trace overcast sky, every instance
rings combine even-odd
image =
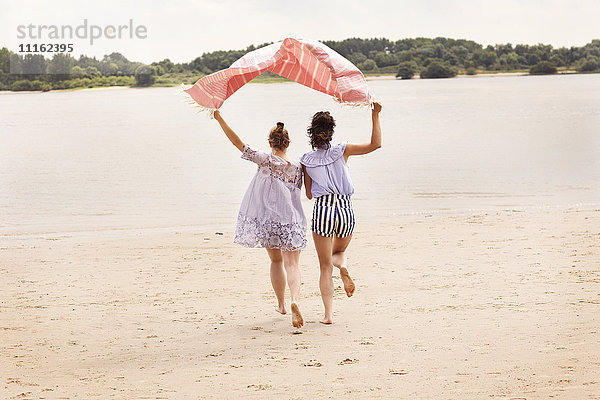
[[[104,28],[108,25],[129,25],[130,18],[135,26],[144,25],[148,31],[146,39],[99,39],[92,45],[85,39],[43,40],[48,43],[74,43],[74,56],[82,54],[99,57],[117,50],[131,60],[148,63],[168,58],[175,62],[187,62],[205,52],[223,49],[242,49],[249,45],[281,40],[286,37],[308,38],[318,40],[339,40],[351,37],[371,38],[384,37],[393,40],[414,37],[443,37],[472,39],[484,45],[500,43],[551,44],[555,46],[581,46],[600,36],[600,0],[505,0],[499,1],[441,0],[342,1],[336,0],[281,1],[261,0],[159,0],[127,1],[105,0],[95,1],[73,0],[32,1],[28,0],[2,0],[0,19],[0,45],[17,52],[19,44],[39,42],[29,38],[17,39],[18,25],[71,25],[76,28],[87,18],[89,24]]]

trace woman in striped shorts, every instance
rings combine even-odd
[[[354,294],[355,286],[347,269],[345,252],[351,240],[355,222],[351,199],[354,189],[347,167],[347,161],[350,156],[367,154],[381,147],[381,129],[379,119],[379,114],[382,108],[379,103],[374,103],[372,114],[372,132],[370,142],[358,144],[342,142],[334,145],[330,144],[336,123],[329,112],[316,112],[307,131],[313,151],[304,154],[300,159],[303,169],[306,193],[309,199],[315,198],[312,220],[312,232],[320,266],[320,287],[325,313],[322,323],[330,325],[333,321],[333,285],[332,274],[334,266],[338,268],[348,298]]]

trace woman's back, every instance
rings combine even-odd
[[[320,323],[329,324],[333,323],[333,287],[332,272],[334,266],[339,268],[346,295],[352,297],[356,288],[347,268],[345,252],[352,238],[355,225],[355,218],[351,198],[354,191],[346,163],[349,156],[367,154],[381,147],[381,129],[379,119],[381,104],[374,102],[372,112],[372,130],[370,142],[356,144],[343,142],[332,146],[330,145],[336,124],[334,118],[326,111],[321,111],[314,114],[307,131],[313,151],[305,154],[300,159],[304,171],[306,195],[309,199],[315,198],[313,209],[311,228],[319,262],[320,272],[319,283],[325,314]]]
[[[332,194],[353,195],[354,189],[349,173],[344,156],[344,152],[347,144],[343,142],[326,148],[318,148],[310,152],[304,154],[300,159],[301,164],[306,167],[306,171],[312,180],[311,191],[313,197],[316,198],[328,194]]]
[[[291,296],[292,326],[299,328],[303,326],[304,322],[298,306],[301,281],[299,266],[300,250],[306,247],[306,221],[300,199],[300,190],[303,178],[300,166],[286,160],[286,152],[290,142],[288,133],[282,122],[278,122],[269,132],[268,140],[271,150],[270,154],[253,149],[244,143],[225,121],[218,110],[215,110],[214,117],[231,143],[242,153],[242,158],[254,162],[257,166],[256,172],[247,190],[241,205],[236,226],[234,242],[247,247],[265,247],[270,260],[270,273],[271,281],[278,303],[275,311],[286,315],[285,298],[286,282],[289,287]]]
[[[234,242],[249,247],[257,247],[278,248],[289,251],[304,248],[306,241],[303,231],[306,224],[306,220],[302,207],[300,197],[300,189],[302,185],[302,174],[299,166],[273,154],[253,149],[245,144],[241,158],[257,163],[257,170],[244,196],[239,211]]]

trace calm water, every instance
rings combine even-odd
[[[172,88],[33,93],[29,94],[0,93],[0,235],[134,228],[179,227],[233,229],[239,203],[255,170],[254,165],[239,158],[239,152],[229,143],[214,121],[192,110]],[[563,76],[485,77],[446,80],[370,81],[370,89],[384,105],[382,116],[384,147],[369,156],[351,158],[349,165],[356,189],[354,200],[359,220],[380,220],[424,213],[454,213],[556,207],[590,208],[600,206],[600,74]],[[246,85],[222,107],[222,114],[244,141],[267,150],[266,134],[275,121],[284,121],[293,138],[289,153],[295,158],[309,149],[305,134],[311,113],[327,108],[337,118],[336,141],[368,141],[370,134],[370,111],[339,106],[329,98],[294,83]],[[305,210],[310,213],[311,202],[305,200]]]

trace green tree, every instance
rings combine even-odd
[[[31,90],[31,81],[27,80],[16,80],[11,86],[11,90],[14,91],[26,91]]]
[[[530,70],[530,74],[554,74],[558,71],[555,65],[548,61],[540,61],[540,62],[533,66]]]
[[[356,51],[349,55],[349,61],[350,61],[355,65],[357,65],[367,60],[367,58],[363,53]]]
[[[438,61],[434,61],[429,64],[425,70],[421,72],[420,77],[424,79],[433,78],[448,78],[456,76],[457,72],[449,65],[445,63]]]
[[[53,58],[48,62],[47,69],[47,73],[52,75],[58,80],[64,79],[68,79],[71,70],[75,64],[75,59],[68,54],[58,53],[53,55]]]
[[[480,54],[479,59],[480,63],[487,68],[496,63],[498,58],[495,52],[487,49]]]
[[[506,43],[508,44],[496,44],[494,48],[495,53],[500,57],[503,55],[513,52],[513,49],[511,43]]]
[[[23,70],[22,66],[23,60],[21,56],[17,54],[11,53],[10,56],[10,73],[15,74],[23,74]]]
[[[10,60],[11,52],[5,47],[3,47],[0,51],[0,71],[4,72],[5,73],[10,73]]]
[[[549,59],[550,62],[559,67],[564,66],[566,65],[566,61],[561,54],[555,53]]]
[[[78,60],[77,59],[76,65],[84,69],[90,66],[94,67],[99,68],[100,61],[98,61],[95,57],[93,58],[88,57],[83,55],[82,54]]]
[[[43,55],[39,54],[26,54],[22,59],[21,63],[22,73],[24,74],[37,75],[46,74],[47,63]]]
[[[400,62],[411,61],[413,60],[413,56],[411,51],[409,50],[403,50],[396,54],[399,61]]]
[[[589,56],[581,61],[576,69],[581,72],[592,72],[598,70],[600,67],[600,59],[597,57],[593,56]]]
[[[519,62],[518,55],[514,52],[509,52],[511,53],[506,53],[502,54],[499,58],[499,64],[502,68],[507,69],[517,69],[519,66]]]
[[[398,71],[396,75],[397,79],[399,77],[402,79],[411,79],[414,75],[417,69],[418,68],[416,63],[411,61],[407,61],[399,64],[398,69]]]
[[[102,62],[110,65],[112,70],[116,65],[116,73],[113,75],[134,75],[135,71],[138,66],[143,65],[140,63],[134,63],[130,62],[127,58],[120,53],[114,52],[109,55],[104,55]]]
[[[151,67],[146,65],[142,65],[135,70],[135,74],[136,86],[151,86],[155,81],[155,70]]]
[[[377,52],[375,56],[374,60],[378,67],[383,67],[387,66],[396,65],[398,64],[398,60],[396,56],[395,55],[384,52]]]
[[[449,50],[459,59],[464,60],[468,57],[469,51],[465,46],[461,45],[456,45],[458,46],[454,46]]]
[[[85,74],[90,77],[94,77],[101,76],[101,74],[96,67],[92,66],[87,66],[85,69]]]
[[[358,68],[363,71],[372,71],[376,70],[377,66],[374,60],[368,59],[358,65]]]
[[[73,75],[80,76],[85,74],[85,70],[79,66],[77,65],[76,65],[72,67],[71,71],[71,75]]]
[[[189,70],[200,73],[209,74],[213,72],[213,71],[206,66],[202,57],[197,57],[189,63],[187,67]]]
[[[389,50],[393,52],[396,45],[389,40],[384,38],[363,39],[357,38],[351,38],[341,41],[324,41],[323,43],[348,59],[352,53],[359,52],[371,58],[370,52],[377,52]]]
[[[170,73],[173,72],[175,66],[169,59],[165,59],[161,61],[157,63],[157,62],[152,63],[151,65],[156,68],[157,72],[157,75],[162,75],[166,73]]]
[[[418,48],[414,50],[414,56],[423,62],[423,61],[431,58],[432,60],[435,56],[435,49],[431,46],[426,46],[422,47],[418,47]]]
[[[525,56],[529,51],[529,45],[517,44],[514,48],[515,53],[520,56]]]
[[[444,61],[449,64],[454,66],[458,64],[459,63],[459,59],[453,54],[449,52],[446,52],[442,58],[443,60]]]
[[[538,64],[541,60],[540,56],[536,53],[538,52],[532,52],[534,53],[529,53],[526,57],[528,65],[534,65]]]
[[[103,74],[101,75],[108,76],[117,75],[118,73],[118,68],[117,64],[106,60],[103,60],[103,61],[99,63],[99,71]]]
[[[42,91],[46,86],[50,86],[48,84],[39,80],[32,80],[34,81],[30,81],[30,86],[29,90],[36,91]]]

